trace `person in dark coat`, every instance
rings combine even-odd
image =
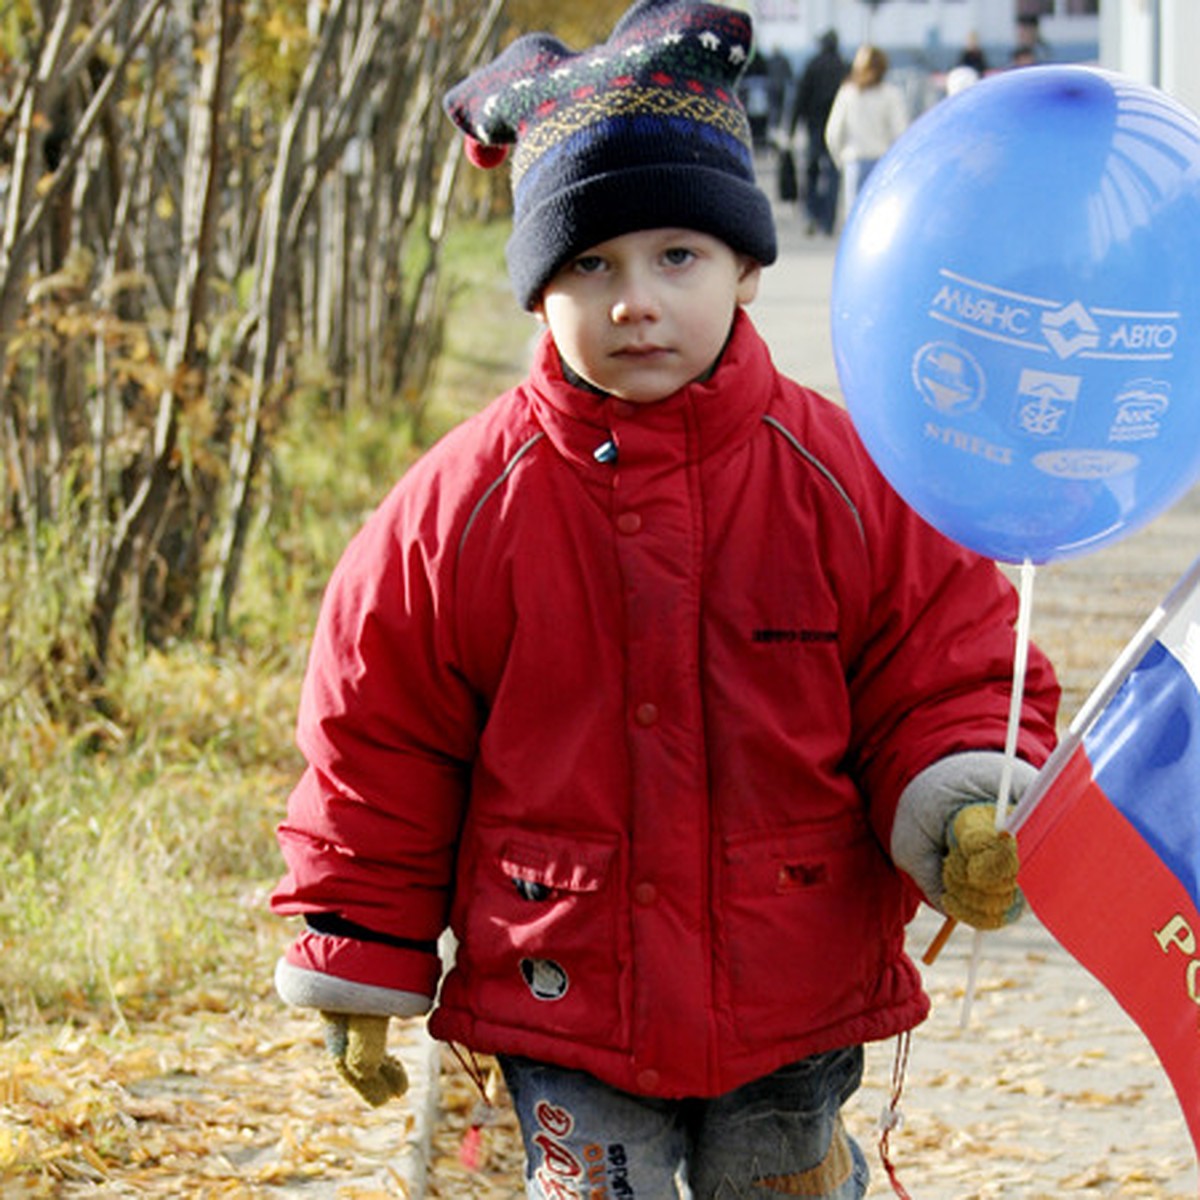
[[[957,65],[971,67],[981,79],[987,72],[988,66],[986,55],[981,46],[978,36],[974,31],[968,34],[964,48],[960,55]]]
[[[795,91],[789,132],[793,136],[802,121],[806,131],[804,207],[808,218],[808,231],[831,235],[834,229],[840,180],[825,139],[825,128],[834,99],[848,71],[848,65],[841,56],[837,32],[831,29],[820,36],[817,52],[805,66]]]

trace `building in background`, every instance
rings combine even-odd
[[[1102,65],[1160,87],[1200,114],[1200,73],[1197,69],[1197,57],[1200,50],[1200,4],[1195,0],[1102,0],[1100,7],[1100,61]]]
[[[1101,5],[1115,3],[1144,4],[1148,0],[743,0],[754,14],[759,57],[746,78],[746,103],[766,110],[766,63],[786,56],[796,77],[814,51],[821,33],[835,29],[847,57],[863,42],[871,42],[886,50],[891,64],[890,77],[903,88],[914,117],[946,94],[946,77],[969,49],[981,56],[989,72],[1023,62],[1097,62],[1100,55]],[[1200,6],[1200,0],[1177,0],[1181,4]]]
[[[895,67],[942,74],[957,64],[964,49],[975,40],[992,70],[1008,66],[1019,50],[1032,49],[1037,60],[1063,62],[1095,62],[1099,55],[1101,0],[878,0],[752,0],[759,47],[766,54],[780,49],[801,65],[814,50],[816,40],[823,31],[834,28],[847,51],[868,40],[884,48]],[[1128,0],[1137,7],[1144,0]],[[1180,0],[1194,6],[1197,0]]]
[[[1200,0],[740,0],[754,12],[759,52],[765,58],[787,57],[795,77],[812,54],[823,31],[834,29],[847,56],[863,41],[872,41],[887,51],[896,80],[904,86],[914,115],[945,94],[945,75],[958,64],[967,47],[977,46],[990,72],[1024,61],[1097,64],[1160,87],[1200,113]]]

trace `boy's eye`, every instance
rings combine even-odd
[[[604,265],[604,261],[599,255],[584,255],[574,260],[573,267],[576,272],[582,274],[590,274],[595,273],[602,269]]]
[[[664,258],[667,263],[672,266],[679,266],[684,265],[694,257],[694,253],[690,248],[682,246],[668,248],[664,253]]]

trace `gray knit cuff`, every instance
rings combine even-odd
[[[347,1014],[407,1018],[426,1014],[432,1006],[431,998],[421,994],[354,982],[296,966],[281,957],[276,966],[274,980],[277,993],[284,1002],[291,1006]]]

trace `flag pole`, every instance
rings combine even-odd
[[[1200,587],[1200,557],[1197,557],[1118,655],[1080,708],[1061,739],[1013,811],[1006,827],[1014,836],[1036,808],[1065,764],[1070,760],[1086,733],[1111,702],[1130,673],[1191,593]],[[958,923],[952,918],[947,918],[921,957],[926,966],[935,962]],[[1028,605],[1022,600],[1019,611],[1017,653],[1021,654],[1022,617],[1028,617]],[[1012,735],[1012,706],[1008,734]]]
[[[1028,818],[1046,793],[1064,764],[1071,758],[1081,741],[1098,717],[1111,702],[1131,672],[1192,592],[1200,587],[1200,557],[1197,557],[1117,656],[1070,723],[1066,732],[1016,807],[1007,828],[1015,834]]]
[[[1196,1152],[1200,1155],[1200,1044],[1196,1040],[1195,930],[1200,929],[1195,847],[1200,749],[1195,733],[1198,692],[1197,652],[1200,648],[1200,562],[1195,562],[1144,623],[1092,693],[1055,752],[1017,807],[1028,815],[1019,830],[1021,888],[1048,932],[1105,987],[1149,1039],[1177,1094]]]

